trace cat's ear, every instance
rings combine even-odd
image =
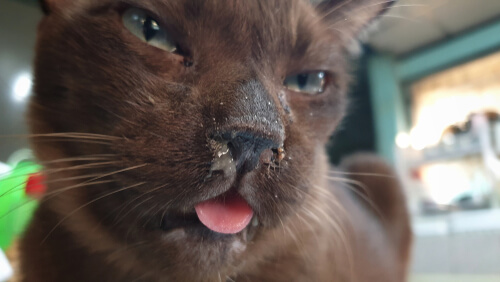
[[[389,9],[395,1],[393,0],[310,0],[311,2],[316,3],[316,8],[321,17],[325,20],[330,28],[341,32],[349,36],[356,36],[377,18]]]
[[[71,0],[38,0],[40,6],[45,15],[49,14],[54,11],[60,9],[68,3],[66,2],[71,2]]]

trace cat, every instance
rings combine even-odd
[[[245,1],[241,0],[45,0],[42,4],[45,16],[39,25],[35,65],[35,90],[30,103],[28,116],[33,150],[44,168],[47,190],[21,242],[23,281],[365,281],[401,282],[406,280],[411,240],[411,232],[402,189],[391,168],[375,156],[360,154],[347,159],[337,168],[331,171],[323,148],[344,115],[347,102],[349,47],[356,37],[374,19],[390,7],[392,1],[368,0],[328,0],[322,1],[288,0]]]

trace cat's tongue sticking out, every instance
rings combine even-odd
[[[215,232],[227,234],[234,234],[243,230],[249,223],[253,215],[253,210],[243,198],[237,193],[230,193],[232,194],[222,196],[199,203],[195,207],[196,212],[199,219],[206,227]]]

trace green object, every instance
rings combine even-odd
[[[0,175],[0,248],[5,251],[11,244],[15,237],[23,232],[32,216],[33,212],[37,206],[37,201],[29,197],[25,193],[26,182],[30,174],[38,172],[40,170],[40,166],[31,162],[24,161],[19,163],[9,172]]]

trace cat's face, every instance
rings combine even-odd
[[[33,133],[79,132],[106,135],[111,137],[87,136],[86,142],[34,142],[37,154],[44,161],[77,157],[100,157],[110,164],[93,169],[76,170],[75,176],[101,172],[106,184],[70,190],[89,205],[69,207],[66,212],[79,209],[95,217],[108,237],[125,245],[139,244],[129,254],[153,271],[170,273],[171,277],[187,277],[190,271],[209,277],[220,271],[240,267],[243,256],[252,254],[252,245],[266,239],[266,233],[283,225],[298,210],[311,192],[324,165],[323,147],[343,115],[347,82],[346,65],[346,46],[362,26],[386,5],[375,1],[330,1],[315,7],[307,1],[189,1],[185,0],[101,1],[70,1],[52,0],[47,3],[49,14],[40,25],[36,64],[36,94],[32,101],[30,116]],[[195,207],[204,201],[238,193],[249,206],[253,214],[251,222],[235,234],[222,234],[212,231],[199,221]],[[49,184],[49,193],[65,187]],[[172,269],[181,269],[184,274],[174,273]]]

